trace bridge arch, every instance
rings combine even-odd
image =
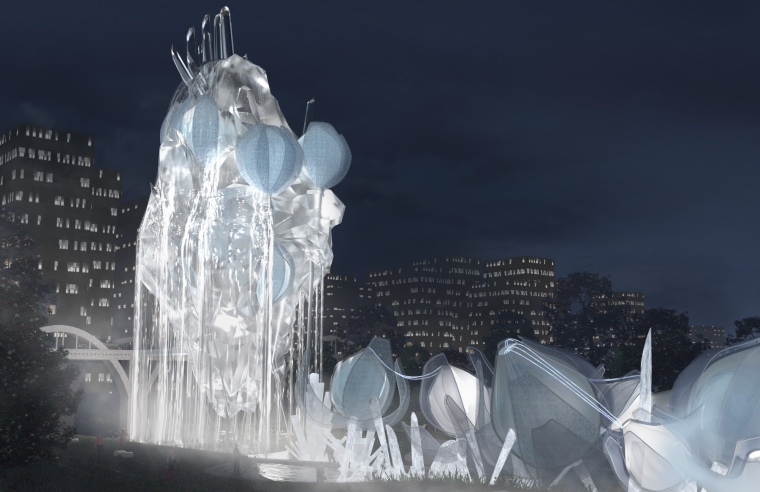
[[[115,351],[110,350],[105,344],[92,334],[82,329],[67,325],[49,325],[41,328],[44,333],[63,333],[77,337],[76,349],[69,349],[70,359],[73,352],[77,356],[72,359],[84,361],[100,361],[104,362],[116,384],[120,397],[120,426],[126,427],[128,420],[129,401],[131,396],[131,383],[117,356],[112,355]],[[80,338],[89,343],[90,348],[81,350],[78,347]],[[73,383],[77,386],[73,390],[78,390],[83,381],[84,376],[80,373],[80,377]]]

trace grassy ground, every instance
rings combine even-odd
[[[103,457],[98,461],[93,438],[80,436],[80,443],[70,444],[67,450],[58,452],[59,461],[55,462],[41,462],[22,469],[13,470],[0,477],[0,490],[21,491],[129,491],[179,490],[216,491],[220,490],[239,491],[263,490],[255,482],[231,478],[215,477],[203,472],[205,468],[229,462],[232,455],[205,451],[174,449],[178,463],[174,483],[166,484],[163,479],[167,456],[170,448],[136,443],[126,443],[126,450],[135,452],[132,459],[114,458],[113,453],[118,448],[118,440],[105,439]]]
[[[501,484],[494,488],[448,480],[434,480],[391,482],[373,482],[361,484],[304,483],[273,482],[258,476],[253,480],[230,477],[216,477],[204,472],[206,468],[231,462],[231,454],[186,449],[174,449],[178,464],[173,483],[165,483],[163,478],[167,455],[171,448],[137,443],[127,443],[126,450],[134,452],[134,459],[113,458],[113,453],[118,447],[118,441],[106,439],[102,458],[98,461],[93,437],[80,437],[80,443],[70,445],[67,450],[58,452],[58,462],[40,462],[25,468],[12,470],[0,479],[0,491],[46,492],[71,491],[99,492],[140,491],[221,491],[244,492],[250,491],[295,492],[386,492],[395,491],[434,492],[469,492],[525,489],[521,487],[515,488]]]

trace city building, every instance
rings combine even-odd
[[[135,278],[136,258],[137,251],[136,246],[138,231],[147,207],[150,196],[145,196],[121,203],[119,209],[118,233],[116,234],[115,253],[116,268],[114,277],[115,283],[115,296],[112,309],[113,323],[113,340],[121,345],[129,345],[133,335],[134,323]]]
[[[356,276],[350,276],[331,274],[326,274],[324,281],[323,328],[325,336],[334,334],[337,327],[347,319],[352,311],[361,306],[374,304],[373,286],[358,282]]]
[[[465,315],[468,322],[468,329],[471,334],[470,346],[481,347],[484,338],[490,333],[490,326],[495,323],[500,312],[509,311],[525,316],[533,326],[535,336],[543,343],[552,343],[550,324],[545,320],[544,300],[553,297],[555,289],[555,268],[553,259],[528,256],[489,260],[484,263],[482,280],[472,285],[467,294]]]
[[[600,306],[619,308],[626,314],[630,316],[644,314],[645,308],[645,298],[644,294],[640,292],[622,291],[614,292],[610,298],[597,299],[596,304]]]
[[[643,292],[620,291],[618,292],[613,292],[612,299],[609,305],[621,307],[625,313],[632,314],[644,314],[645,308],[645,297]]]
[[[367,274],[367,283],[374,287],[376,304],[387,306],[394,312],[399,326],[404,328],[408,344],[419,345],[432,353],[453,349],[463,351],[473,340],[467,319],[461,316],[467,297],[467,293],[471,286],[480,280],[481,264],[478,258],[455,256],[417,260],[410,265],[374,271]]]
[[[355,276],[327,274],[324,281],[323,326],[323,341],[332,343],[333,352],[338,359],[343,358],[339,347],[336,343],[336,329],[349,318],[353,310],[361,306],[374,304],[374,289],[371,285],[359,282]]]
[[[724,346],[726,339],[724,327],[708,325],[690,326],[690,337],[693,343],[698,343],[703,341],[707,342],[709,348],[720,348]]]
[[[0,199],[2,206],[24,226],[35,242],[43,281],[54,286],[55,297],[47,307],[48,326],[63,325],[83,330],[105,342],[111,342],[113,325],[111,311],[114,301],[114,277],[116,266],[115,248],[121,192],[121,172],[97,167],[94,160],[95,137],[88,134],[30,124],[20,123],[0,133]],[[92,433],[118,425],[119,392],[115,388],[111,373],[104,363],[99,361],[81,361],[83,398],[74,423],[81,433]],[[50,337],[55,346],[69,348],[88,348],[89,343],[79,337],[56,331]]]
[[[40,257],[39,265],[44,282],[55,285],[55,301],[48,306],[49,325],[68,325],[82,329],[105,341],[110,340],[112,328],[111,306],[114,294],[115,244],[121,186],[120,171],[94,167],[94,136],[86,134],[28,124],[18,124],[0,134],[0,194],[3,207],[10,212],[26,227],[36,243],[36,250]],[[73,347],[74,339],[57,341],[67,347]]]

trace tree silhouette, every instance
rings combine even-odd
[[[752,316],[734,322],[735,327],[735,335],[726,337],[726,344],[731,345],[757,338],[760,338],[760,317],[756,316]]]
[[[426,349],[416,345],[405,345],[402,349],[399,356],[403,367],[406,374],[411,375],[421,375],[425,363],[430,359],[431,355]]]
[[[389,339],[394,357],[401,353],[404,346],[404,330],[397,326],[396,318],[391,310],[384,306],[363,305],[353,310],[346,322],[339,326],[337,330],[341,339],[344,358],[366,347],[375,336]]]
[[[692,343],[690,336],[689,319],[687,313],[677,313],[675,309],[660,308],[646,309],[643,315],[637,317],[633,329],[618,336],[620,349],[623,355],[622,369],[621,373],[639,369],[643,347],[648,332],[652,330],[652,387],[654,391],[664,391],[670,389],[680,373],[698,355],[708,346],[704,343]]]
[[[535,340],[535,336],[534,329],[530,321],[523,315],[510,311],[502,311],[498,315],[495,323],[490,326],[490,332],[483,340],[483,347],[482,351],[489,361],[495,366],[495,361],[498,344],[502,341],[508,338],[519,339],[528,339]]]
[[[601,364],[610,365],[614,357],[614,347],[618,345],[617,334],[626,331],[633,320],[631,316],[627,316],[620,307],[610,305],[607,301],[612,298],[612,286],[610,278],[587,272],[575,272],[557,280],[554,298],[545,300],[545,307],[552,329],[553,343],[560,347],[572,350],[585,357],[595,366]]]
[[[52,291],[52,286],[43,284],[38,266],[39,258],[32,255],[34,242],[7,211],[3,210],[0,214],[0,322],[0,381],[2,392],[0,399],[0,469],[21,466],[43,459],[56,459],[52,449],[65,447],[75,432],[74,428],[60,422],[61,417],[75,413],[81,397],[81,392],[73,393],[70,386],[79,373],[78,368],[67,360],[67,352],[62,349],[50,350],[45,333],[39,329],[47,323],[44,306]]]

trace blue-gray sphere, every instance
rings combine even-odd
[[[262,192],[270,194],[278,194],[285,190],[295,179],[300,172],[303,164],[303,152],[292,133],[287,128],[263,124],[253,125],[239,140],[236,149],[237,162],[240,173],[247,183]]]
[[[346,175],[351,163],[351,152],[344,137],[337,132],[331,124],[323,122],[311,122],[307,130],[299,141],[303,147],[305,172],[314,183],[323,188],[330,188],[338,184]]]
[[[219,133],[219,112],[215,100],[209,95],[204,95],[199,98],[197,103],[193,109],[192,121],[185,136],[191,149],[197,160],[205,166],[212,162],[217,153],[217,145]]]

